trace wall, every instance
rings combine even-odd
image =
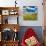
[[[31,28],[34,28],[36,31],[39,38],[42,43],[43,40],[42,38],[43,38],[43,30],[42,30],[42,27],[39,27],[39,26],[44,26],[44,14],[43,14],[43,6],[42,3],[43,3],[43,0],[21,0],[21,1],[19,0],[17,1],[18,4],[17,6],[19,6],[20,8],[19,8],[20,11],[19,11],[19,15],[21,15],[19,16],[20,17],[19,20],[20,22],[19,22],[20,26],[35,26]],[[28,5],[31,5],[31,6],[33,5],[33,6],[37,6],[38,7],[38,21],[23,21],[23,16],[22,15],[23,15],[22,8],[23,6],[28,6]],[[14,7],[15,4],[13,0],[10,0],[8,1],[8,0],[0,0],[0,6],[3,7],[5,6],[5,7],[10,7],[11,6],[12,7],[13,6]],[[23,32],[25,31],[26,27],[21,27],[20,33],[21,33],[20,35],[22,34],[23,35]],[[22,38],[22,36],[20,38]],[[35,27],[36,26],[36,27]]]
[[[19,37],[20,41],[21,41],[24,35],[28,28],[32,28],[36,33],[40,42],[43,43],[43,39],[44,35],[43,37],[43,31],[41,26],[21,26],[19,34]]]
[[[13,2],[16,0],[0,0],[0,6],[3,7],[10,7],[14,6],[15,3]]]
[[[44,19],[43,10],[43,4],[42,6],[43,0],[28,0],[30,1],[26,0],[20,0],[22,1],[18,0],[17,1],[18,4],[16,5],[20,7],[19,11],[20,9],[19,14],[20,12],[19,16],[20,14],[19,22],[20,26],[44,26],[44,21],[43,23]],[[31,6],[29,5],[37,6],[38,8],[38,20],[36,21],[23,21],[23,19],[22,14],[23,16],[22,7],[25,6],[29,6],[27,5]],[[14,7],[15,5],[14,1],[16,0],[8,0],[10,1],[6,0],[0,0],[0,6],[2,7],[6,6],[4,7],[11,7],[9,6],[13,7],[12,6]],[[20,18],[21,18],[21,19],[20,20]]]
[[[21,4],[22,4],[22,6],[21,5],[19,5],[22,7],[20,9],[21,9],[20,14],[21,21],[19,18],[20,22],[20,25],[23,26],[43,26],[44,24],[44,18],[43,9],[42,0],[38,1],[40,0],[31,0],[27,2],[24,1],[19,4]],[[24,21],[23,19],[23,15],[22,17],[23,13],[22,10],[23,12],[22,8],[23,5],[24,6],[26,5],[27,7],[29,5],[30,6],[34,5],[32,6],[37,6],[38,8],[38,20],[36,21]]]
[[[44,14],[45,12],[44,17],[44,39],[45,37],[44,41],[45,39],[44,43],[45,41],[45,46],[46,46],[46,0],[44,0]]]
[[[44,0],[44,14],[45,12],[44,17],[44,26],[46,26],[46,0]]]

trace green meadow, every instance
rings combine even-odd
[[[27,13],[29,14],[24,14],[23,17],[24,20],[37,20],[37,13],[31,14]]]

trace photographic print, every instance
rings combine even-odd
[[[9,10],[2,10],[2,15],[9,15]]]
[[[37,6],[23,6],[23,20],[37,20],[38,10]]]

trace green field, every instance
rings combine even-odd
[[[23,19],[26,20],[37,20],[37,14],[35,13],[33,14],[24,14]]]

